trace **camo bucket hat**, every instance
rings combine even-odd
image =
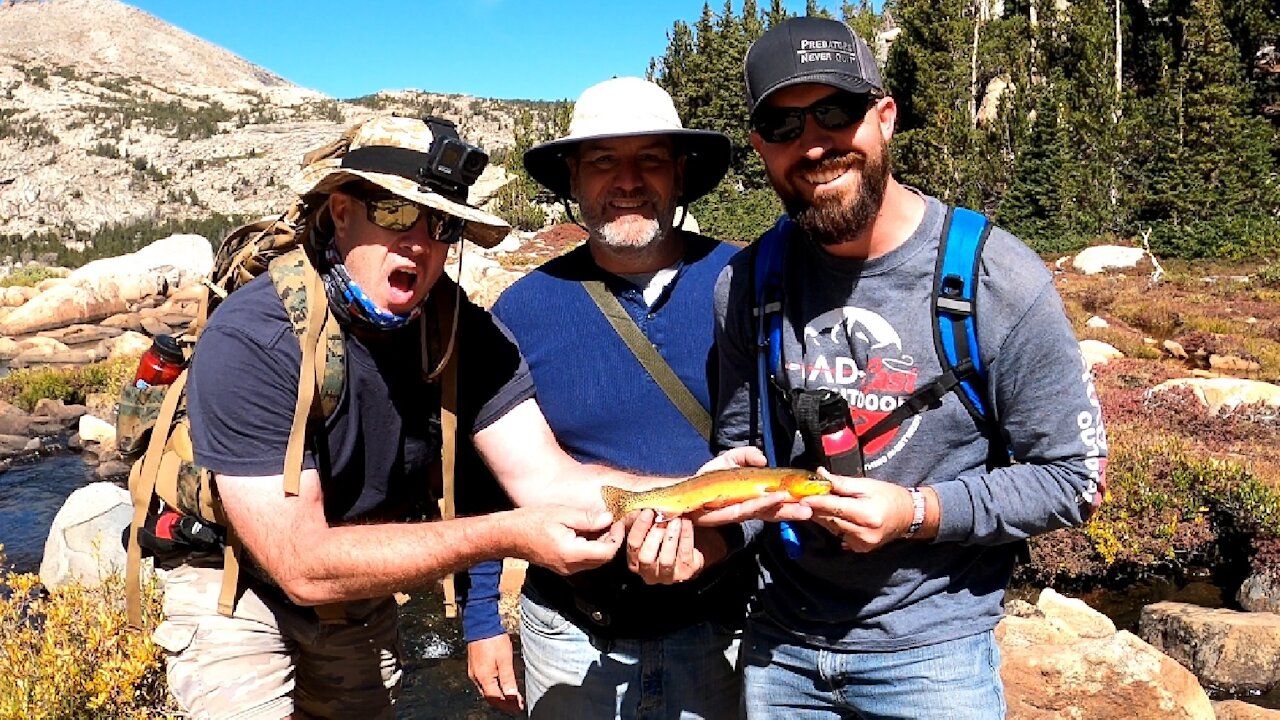
[[[524,167],[535,180],[562,198],[571,198],[570,175],[565,159],[585,140],[652,135],[671,136],[678,152],[685,156],[683,186],[679,203],[686,206],[712,190],[724,176],[729,166],[732,146],[728,137],[718,132],[684,129],[669,93],[655,83],[636,77],[618,77],[597,84],[584,91],[575,104],[567,136],[529,149],[523,156]]]
[[[462,236],[482,247],[490,248],[501,242],[510,231],[510,226],[503,220],[468,203],[465,188],[458,193],[449,195],[420,181],[420,169],[427,165],[428,153],[434,139],[430,127],[421,119],[393,116],[373,118],[349,130],[341,140],[307,155],[303,169],[292,179],[289,187],[303,197],[330,193],[351,180],[363,179],[410,201],[466,220]]]

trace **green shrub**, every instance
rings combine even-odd
[[[8,275],[0,279],[0,287],[11,287],[15,286],[32,287],[46,279],[63,276],[61,272],[43,266],[24,266],[13,271]]]
[[[38,367],[15,370],[0,380],[0,398],[12,403],[28,412],[32,411],[39,400],[47,398],[61,401],[68,404],[83,404],[88,394],[103,392],[111,393],[119,391],[125,381],[136,370],[136,358],[121,358],[116,360],[91,364],[83,367],[71,368]]]

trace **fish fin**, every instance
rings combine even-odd
[[[623,518],[626,514],[626,505],[632,496],[635,494],[622,488],[607,485],[601,487],[600,491],[603,502],[613,517],[615,521]]]

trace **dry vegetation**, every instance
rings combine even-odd
[[[0,718],[142,718],[174,716],[176,709],[167,697],[161,649],[151,642],[149,633],[128,630],[123,605],[123,584],[119,577],[98,589],[70,587],[47,596],[35,575],[0,572]],[[144,626],[153,627],[159,622],[160,607],[159,596],[151,586],[144,589]],[[0,547],[0,566],[4,563]]]
[[[1179,574],[1193,566],[1209,566],[1230,592],[1252,565],[1263,569],[1280,530],[1280,423],[1275,408],[1243,407],[1225,415],[1211,416],[1187,390],[1153,396],[1147,391],[1165,380],[1208,370],[1213,355],[1239,358],[1238,376],[1275,383],[1280,380],[1280,295],[1266,270],[1200,266],[1174,267],[1161,283],[1151,285],[1147,276],[1059,274],[1059,289],[1079,336],[1108,342],[1124,352],[1127,358],[1094,368],[1106,420],[1111,451],[1107,502],[1086,528],[1049,534],[1032,542],[1032,562],[1020,569],[1020,578],[1028,582],[1050,582],[1079,587],[1124,583],[1147,574]],[[1176,358],[1163,348],[1168,339],[1181,345],[1188,357]],[[1111,327],[1094,329],[1084,324],[1092,315],[1105,319]]]

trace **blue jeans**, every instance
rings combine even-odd
[[[594,638],[527,590],[521,599],[521,652],[525,665],[525,696],[530,717],[547,719],[616,717],[621,720],[668,719],[674,718],[715,720],[739,716],[741,679],[735,664],[741,635],[704,622],[655,639],[643,640],[609,640]]]
[[[1005,717],[1006,708],[999,670],[1000,658],[993,631],[919,648],[890,652],[835,651],[802,646],[769,624],[750,622],[743,642],[742,659],[745,685],[743,703],[745,716],[751,720],[782,718],[808,720],[835,718],[856,718],[862,720],[914,720],[940,718],[947,720],[991,720]]]

